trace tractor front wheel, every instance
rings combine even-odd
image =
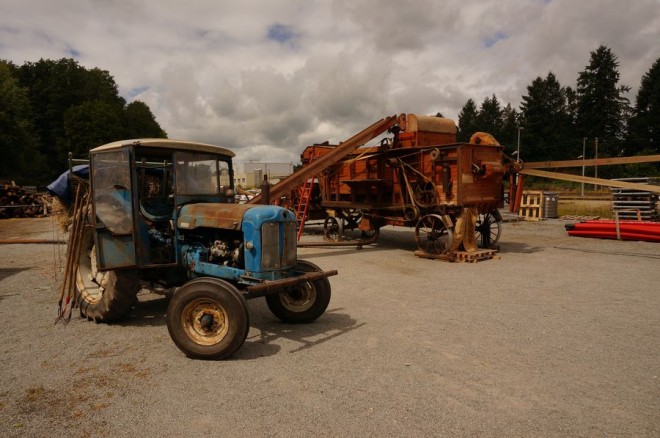
[[[312,281],[300,283],[294,286],[288,288],[282,292],[266,296],[266,301],[269,308],[274,315],[284,322],[289,323],[309,323],[314,321],[324,313],[328,306],[331,296],[331,287],[327,277]],[[321,269],[314,264],[303,260],[298,260],[297,270],[304,273],[320,271]]]
[[[189,357],[201,359],[223,359],[233,354],[243,345],[249,330],[249,317],[244,298],[234,286],[222,280],[211,278],[197,278],[186,283],[176,291],[169,304],[166,317],[169,334],[177,347]]]

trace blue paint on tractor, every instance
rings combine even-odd
[[[284,223],[296,223],[295,215],[291,211],[281,207],[264,205],[246,211],[243,218],[242,225],[242,230],[244,235],[245,255],[245,268],[251,275],[257,278],[268,277],[283,278],[282,272],[276,272],[283,268],[288,269],[295,268],[295,259],[292,266],[279,266],[276,268],[265,266],[262,264],[264,253],[264,236],[263,232],[265,224],[279,224],[277,235],[277,241],[279,250],[277,255],[281,261],[284,255],[283,251],[287,246],[285,243],[285,230]]]
[[[208,252],[202,245],[184,245],[182,248],[182,263],[188,270],[200,276],[209,276],[238,282],[245,273],[243,270],[215,264],[207,262],[208,258]]]

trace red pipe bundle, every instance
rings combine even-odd
[[[611,239],[617,239],[616,221],[612,220],[589,220],[573,224],[566,224],[565,227],[570,236],[589,237]],[[622,240],[636,240],[654,242],[660,242],[660,222],[640,221],[624,220],[619,222],[619,235]]]

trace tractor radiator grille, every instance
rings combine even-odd
[[[263,223],[261,231],[262,255],[261,265],[263,270],[269,270],[290,268],[295,266],[297,257],[296,230],[296,222],[290,221],[288,222],[277,222]]]

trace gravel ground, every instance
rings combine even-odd
[[[145,291],[127,319],[115,325],[96,324],[76,317],[68,324],[53,325],[64,254],[61,245],[0,245],[0,436],[276,436],[660,436],[660,297],[660,245],[646,242],[622,242],[568,237],[561,221],[549,220],[538,223],[504,223],[499,258],[468,265],[416,258],[412,229],[383,228],[378,244],[359,251],[353,248],[302,248],[298,255],[328,269],[339,269],[339,275],[330,279],[334,292],[328,311],[314,324],[293,327],[277,322],[261,299],[248,302],[251,326],[245,345],[228,361],[188,360],[170,341],[165,322],[166,298]],[[57,237],[52,220],[0,220],[0,239]]]

